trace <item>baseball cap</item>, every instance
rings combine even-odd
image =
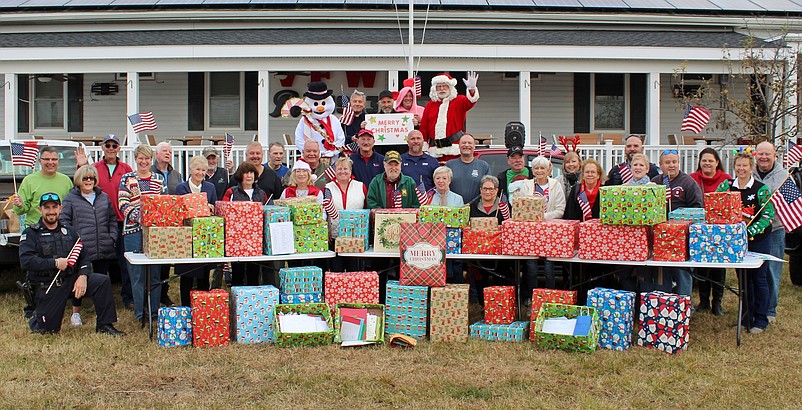
[[[202,154],[204,158],[208,158],[209,156],[214,155],[218,157],[220,156],[220,154],[217,149],[216,149],[212,147],[207,147],[203,149]]]
[[[372,137],[370,138],[375,138],[373,132],[367,129],[361,129],[357,134],[357,138],[363,135],[366,135]]]
[[[400,154],[396,151],[388,151],[384,156],[384,162],[387,163],[395,161],[396,162],[401,163],[401,158]]]
[[[61,205],[61,200],[58,194],[51,192],[42,195],[40,199],[39,206],[43,206],[45,204],[49,202],[54,202],[58,204],[59,205]]]
[[[113,134],[109,134],[107,135],[106,135],[103,141],[103,143],[110,141],[114,141],[115,142],[119,145],[121,145],[120,138]]]
[[[523,147],[519,146],[513,146],[509,148],[507,155],[507,157],[510,157],[515,154],[519,154],[523,155]]]
[[[388,97],[392,99],[394,98],[393,95],[393,93],[389,90],[384,90],[379,93],[379,97],[380,101],[382,98]]]

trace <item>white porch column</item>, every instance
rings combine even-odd
[[[139,100],[140,88],[138,72],[127,72],[126,87],[126,112],[128,116],[139,112]],[[146,137],[143,137],[141,141],[137,139],[137,136],[130,122],[126,117],[127,131],[126,146],[134,146],[138,143],[147,143]]]
[[[661,88],[660,81],[660,72],[651,72],[648,74],[647,101],[647,111],[646,130],[647,136],[646,145],[659,145],[661,142],[660,127],[660,92]]]
[[[533,140],[534,131],[531,125],[531,90],[530,71],[521,71],[519,74],[519,121],[523,123],[526,131],[527,141],[523,141],[527,145],[531,145]],[[501,142],[503,144],[503,134]]]
[[[257,130],[258,136],[258,141],[266,148],[269,144],[269,103],[270,99],[269,80],[270,79],[268,70],[258,70],[258,77],[258,122]]]
[[[391,91],[399,91],[398,74],[399,72],[396,70],[392,71],[388,71],[388,87],[387,89]]]
[[[17,111],[18,97],[17,93],[18,89],[17,84],[17,76],[13,73],[5,73],[3,86],[5,95],[4,104],[4,113],[5,119],[4,123],[5,139],[8,140],[13,140],[17,133]],[[26,100],[29,97],[25,96]]]

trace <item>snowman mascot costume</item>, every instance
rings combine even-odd
[[[308,91],[304,93],[304,102],[301,109],[301,117],[295,132],[295,140],[298,151],[302,153],[305,142],[310,139],[317,141],[320,145],[321,158],[330,158],[338,156],[340,149],[345,144],[345,134],[339,120],[332,114],[337,106],[332,96],[333,91],[327,88],[325,82],[310,82],[308,86]]]
[[[463,81],[466,86],[466,95],[458,95],[456,88],[457,80],[446,73],[440,74],[431,79],[430,100],[425,107],[419,129],[423,133],[425,141],[429,143],[429,154],[436,158],[446,155],[459,155],[458,141],[466,131],[465,124],[467,111],[471,110],[479,98],[477,86],[478,76],[475,72],[469,72]]]

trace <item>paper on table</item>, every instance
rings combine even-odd
[[[564,335],[573,335],[576,324],[576,319],[568,319],[563,317],[561,318],[552,318],[544,320],[543,326],[541,331],[544,333]]]
[[[294,232],[292,222],[275,222],[270,224],[269,222],[271,246],[271,251],[273,255],[284,254],[291,254],[296,252],[294,245]]]

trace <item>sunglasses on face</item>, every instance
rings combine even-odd
[[[106,143],[104,146],[109,149],[116,149],[120,146],[119,145],[115,144],[112,144]]]
[[[84,176],[82,179],[82,181],[96,181],[96,177],[92,176]]]

